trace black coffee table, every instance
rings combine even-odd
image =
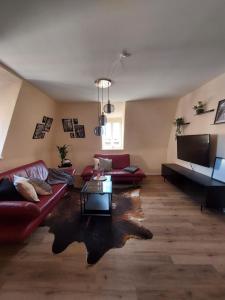
[[[112,208],[112,185],[111,176],[106,175],[106,181],[94,180],[93,178],[85,183],[81,191],[81,213],[82,215],[93,216],[111,216]]]

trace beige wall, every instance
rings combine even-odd
[[[2,152],[3,148],[10,124],[15,106],[17,101],[19,92],[23,81],[16,76],[10,73],[2,67],[0,65],[0,157],[2,156]]]
[[[161,163],[166,161],[166,156],[169,137],[176,108],[177,101],[169,99],[158,100],[147,100],[126,102],[125,125],[125,141],[124,150],[112,151],[101,150],[101,138],[94,135],[93,130],[97,123],[97,103],[90,102],[60,103],[57,104],[58,114],[57,114],[59,121],[57,125],[55,140],[55,146],[60,145],[67,144],[71,145],[70,156],[74,166],[78,169],[79,174],[87,164],[92,164],[93,154],[98,152],[103,153],[131,153],[131,163],[136,164],[143,168],[148,173],[160,173]],[[71,139],[68,133],[64,133],[61,122],[61,118],[78,118],[80,124],[85,124],[86,139]],[[59,159],[55,150],[54,153],[55,165],[59,164]]]
[[[40,159],[43,159],[48,165],[52,165],[53,157],[52,159],[54,129],[56,121],[55,117],[56,109],[56,102],[50,98],[27,82],[23,81],[15,107],[2,155],[3,159],[0,162],[0,171],[6,170],[27,163]],[[53,125],[51,131],[47,133],[44,139],[32,139],[36,123],[41,122],[44,115],[54,118]]]
[[[53,148],[54,165],[57,166],[60,162],[56,147],[58,145],[62,146],[62,145],[66,144],[70,145],[70,148],[68,158],[70,158],[74,166],[80,174],[84,166],[88,164],[92,164],[92,160],[93,154],[99,151],[101,147],[101,141],[100,137],[95,136],[93,131],[95,126],[97,126],[97,115],[98,107],[96,102],[87,102],[63,103],[57,102],[57,125]],[[62,118],[78,118],[79,124],[85,126],[85,130],[86,138],[71,138],[69,133],[63,131],[62,122]]]
[[[132,101],[126,102],[125,123],[125,152],[130,153],[132,160],[132,164],[136,164],[144,169],[147,174],[160,174],[161,164],[166,161],[167,148],[168,146],[170,132],[172,127],[172,123],[175,113],[177,102],[176,100],[168,99],[158,99],[154,100]]]
[[[179,101],[176,113],[176,117],[184,117],[186,121],[191,123],[190,125],[186,126],[183,133],[188,135],[189,134],[208,134],[217,135],[217,156],[225,157],[225,124],[213,125],[217,107],[218,101],[225,98],[225,73],[192,92],[181,98]],[[190,168],[190,163],[185,162],[177,159],[176,142],[175,137],[175,126],[171,132],[170,139],[167,156],[167,162],[174,162],[187,167]],[[207,109],[215,109],[215,111],[213,112],[197,116],[196,117],[192,108],[198,101],[202,101],[207,103]],[[209,176],[211,176],[212,168],[207,168],[196,165],[193,164],[193,168],[197,171]]]

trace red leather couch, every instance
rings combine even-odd
[[[0,199],[0,242],[17,242],[22,241],[28,237],[39,225],[43,221],[47,215],[59,201],[62,196],[63,196],[67,189],[67,184],[56,184],[52,186],[53,194],[46,196],[39,196],[40,202],[36,203],[29,202],[24,200],[23,198],[19,196],[18,201],[9,201],[6,199]],[[10,170],[0,174],[0,179],[6,177],[13,181],[13,175],[28,177],[38,178],[46,181],[48,175],[48,171],[47,167],[43,161],[40,160],[35,162]],[[66,173],[75,174],[75,169],[66,169]]]
[[[97,158],[102,157],[100,158],[105,158],[112,159],[112,170],[109,172],[105,172],[106,175],[111,175],[112,181],[118,183],[131,183],[136,184],[142,181],[142,179],[147,176],[143,172],[140,168],[134,173],[130,173],[126,171],[122,170],[126,167],[130,166],[130,155],[128,154],[113,155],[101,154],[95,154],[94,157]],[[89,166],[85,167],[81,175],[83,180],[86,181],[91,180],[89,179],[93,176],[94,170],[94,166],[92,165],[87,165]]]

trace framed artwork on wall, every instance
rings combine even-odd
[[[45,121],[46,122],[43,122],[45,126],[45,131],[48,132],[50,131],[53,120],[53,118],[46,117],[43,118],[44,121],[44,118],[46,118]]]
[[[37,123],[36,126],[33,136],[33,139],[43,139],[45,135],[45,129],[44,131],[45,125],[41,123]]]
[[[225,99],[220,101],[219,100],[218,105],[215,118],[214,123],[215,124],[225,123]]]
[[[85,138],[85,132],[84,125],[75,125],[75,137],[78,138]]]
[[[63,128],[64,132],[73,132],[73,127],[74,127],[73,123],[73,119],[62,119]]]

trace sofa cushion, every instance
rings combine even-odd
[[[13,183],[7,178],[2,178],[0,181],[0,200],[8,199],[10,201],[14,201],[19,199],[20,197],[20,196],[15,187]]]
[[[41,200],[39,200],[36,192],[33,186],[27,181],[23,181],[19,182],[15,185],[18,192],[28,201],[34,202],[38,202]]]
[[[100,158],[98,157],[112,159],[112,168],[115,169],[122,169],[129,166],[130,164],[130,155],[128,154],[110,155],[106,154],[95,154],[94,158]]]
[[[107,172],[112,170],[112,161],[111,159],[99,158],[99,169]]]
[[[135,173],[139,168],[135,166],[130,166],[123,169],[123,170],[130,173]]]
[[[37,178],[32,178],[34,179],[29,179],[29,183],[33,186],[35,190],[38,195],[51,195],[53,193],[52,190],[51,186],[46,182],[42,180]]]

